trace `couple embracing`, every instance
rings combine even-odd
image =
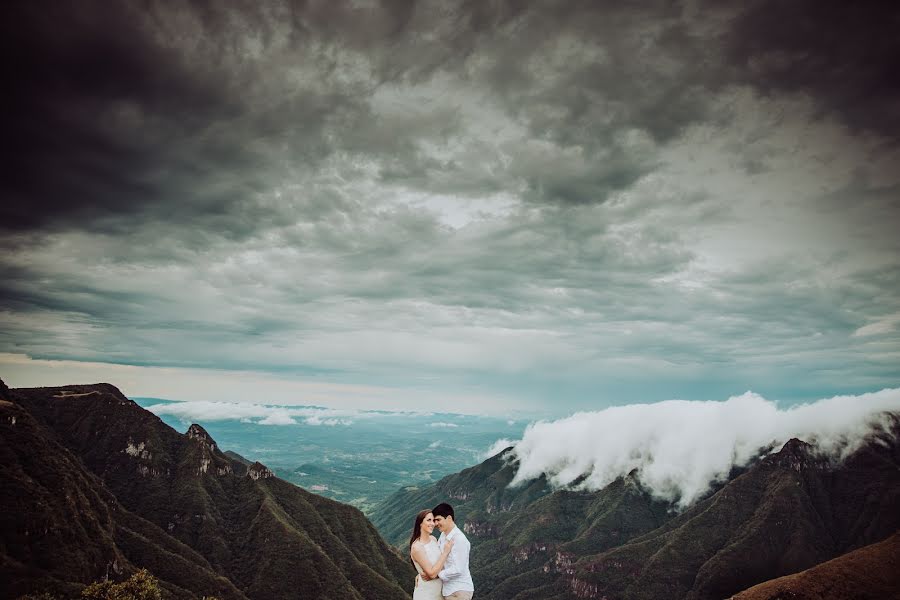
[[[469,568],[470,543],[461,530],[455,525],[453,508],[449,504],[441,503],[433,509],[421,511],[416,517],[410,541],[410,557],[418,573],[413,600],[471,600],[475,591]],[[431,535],[436,526],[442,533],[439,541]]]

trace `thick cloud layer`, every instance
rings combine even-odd
[[[514,452],[520,462],[513,485],[545,474],[553,485],[596,490],[634,471],[639,481],[656,496],[675,503],[681,508],[688,506],[705,493],[714,482],[723,480],[734,467],[744,466],[761,452],[771,448],[777,451],[789,439],[798,438],[814,444],[818,451],[838,461],[857,448],[867,436],[889,426],[888,411],[900,413],[900,389],[888,389],[859,396],[839,396],[785,409],[758,395],[749,393],[720,402],[675,401],[614,407],[598,412],[576,414],[563,420],[536,423],[528,427],[522,439],[514,444]]]
[[[539,205],[600,203],[659,167],[658,147],[677,138],[689,126],[732,117],[717,102],[718,94],[736,85],[812,98],[818,114],[898,141],[896,70],[900,49],[892,30],[898,13],[894,2],[783,4],[761,0],[747,4],[653,2],[627,5],[568,2],[534,3],[425,2],[229,3],[141,4],[61,1],[45,8],[18,2],[6,7],[2,43],[7,57],[3,117],[9,143],[7,196],[0,223],[11,230],[72,227],[119,232],[192,220],[209,234],[241,238],[308,218],[304,200],[270,196],[286,186],[301,186],[326,213],[342,200],[331,191],[308,186],[350,178],[397,190],[482,198],[504,192]]]

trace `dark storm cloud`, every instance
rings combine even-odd
[[[75,224],[100,230],[132,230],[131,214],[146,223],[198,221],[197,226],[239,237],[294,217],[276,206],[261,206],[255,198],[282,180],[310,170],[338,150],[378,162],[382,178],[411,188],[475,195],[523,188],[535,202],[581,203],[603,201],[610,191],[624,188],[653,167],[652,161],[624,143],[629,131],[643,131],[654,141],[665,141],[705,113],[696,85],[700,51],[677,7],[665,3],[623,8],[600,7],[594,3],[466,3],[432,6],[407,2],[387,2],[363,9],[346,3],[185,4],[181,5],[64,2],[43,6],[17,2],[5,8],[3,44],[7,90],[2,101],[8,147],[6,200],[1,217],[7,230]],[[498,156],[484,156],[490,174],[454,160],[438,161],[420,149],[423,139],[440,143],[461,134],[461,115],[446,112],[383,126],[367,104],[376,87],[424,82],[447,73],[497,99],[512,120],[549,144],[539,152],[508,150],[513,162],[504,168]],[[563,174],[542,173],[534,163],[560,164],[576,149],[585,156]],[[292,69],[300,65],[305,71],[296,82]]]
[[[4,126],[13,150],[7,156],[9,202],[4,203],[3,223],[8,227],[31,227],[75,215],[92,218],[112,213],[139,211],[146,205],[158,202],[167,183],[198,166],[162,160],[184,131],[173,131],[173,124],[183,121],[186,127],[200,109],[207,115],[227,112],[226,99],[211,81],[202,80],[203,73],[188,73],[177,54],[151,43],[137,12],[119,4],[104,7],[62,3],[54,4],[14,3],[6,7],[3,36],[4,54],[15,58],[5,62]]]
[[[362,7],[347,3],[193,3],[178,5],[64,2],[43,6],[22,2],[5,7],[3,42],[7,90],[2,100],[8,147],[2,222],[7,231],[70,223],[101,229],[132,228],[131,214],[147,223],[198,220],[197,226],[239,237],[297,218],[290,210],[257,199],[283,180],[307,175],[337,151],[376,162],[382,181],[415,190],[476,196],[507,191],[538,203],[578,204],[600,202],[656,168],[653,146],[673,139],[689,125],[708,119],[710,94],[736,76],[764,90],[804,91],[857,126],[897,134],[897,71],[896,10],[888,3],[755,3],[735,17],[730,30],[706,26],[706,20],[729,11],[720,6],[697,11],[678,3],[604,4],[593,2],[480,2],[444,3],[384,2]],[[541,145],[476,150],[476,162],[434,158],[421,144],[468,143],[466,105],[387,123],[371,111],[370,98],[381,87],[423,84],[443,74],[484,94]]]
[[[146,223],[156,220],[179,223],[198,217],[197,226],[240,237],[279,215],[258,205],[255,197],[267,189],[282,165],[273,162],[273,148],[289,151],[291,159],[308,167],[331,151],[323,133],[330,115],[355,108],[352,91],[315,78],[297,83],[292,96],[267,97],[267,84],[249,57],[248,40],[264,44],[271,37],[272,16],[202,4],[180,7],[123,3],[62,2],[43,5],[16,2],[5,8],[3,50],[12,60],[5,61],[4,130],[7,134],[6,185],[2,222],[8,230],[72,224],[97,229],[131,228],[135,224],[117,218],[135,215]],[[331,69],[326,57],[309,56],[312,71]]]
[[[437,73],[450,73],[490,95],[509,118],[526,129],[531,139],[545,143],[539,148],[506,148],[506,162],[488,154],[480,156],[495,174],[490,185],[469,186],[472,181],[488,182],[454,163],[429,165],[426,156],[403,157],[405,165],[417,165],[404,171],[391,170],[391,178],[419,188],[435,188],[435,182],[454,181],[457,193],[489,193],[497,189],[526,190],[526,198],[538,203],[579,204],[605,201],[611,192],[623,189],[656,167],[644,147],[634,147],[634,136],[644,136],[651,144],[668,142],[687,126],[708,116],[708,100],[703,96],[714,84],[710,53],[678,6],[667,2],[626,5],[585,2],[499,3],[466,3],[449,12],[445,21],[412,20],[406,35],[392,41],[395,52],[384,56],[383,70],[389,80],[418,82]],[[434,175],[440,170],[451,172],[446,179]]]
[[[825,114],[836,113],[850,127],[885,136],[896,142],[900,136],[900,38],[900,5],[894,1],[874,0],[854,2],[807,0],[784,2],[773,0],[760,0],[750,3],[734,22],[733,28],[724,39],[727,56],[739,70],[739,77],[768,93],[798,92],[810,95]]]

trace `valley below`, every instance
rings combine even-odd
[[[252,405],[257,412],[253,417],[237,416],[234,404],[178,402],[151,398],[134,398],[137,404],[159,416],[164,423],[182,432],[193,422],[201,422],[222,447],[250,460],[263,462],[279,477],[320,495],[353,505],[368,515],[380,503],[403,486],[429,484],[481,461],[492,444],[499,438],[519,438],[528,422],[497,417],[424,411],[408,412],[346,410],[337,411],[315,406],[277,406],[262,404]]]

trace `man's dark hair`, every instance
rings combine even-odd
[[[432,514],[436,517],[440,516],[445,518],[449,516],[455,520],[454,510],[449,504],[445,503],[440,503],[432,510]]]

